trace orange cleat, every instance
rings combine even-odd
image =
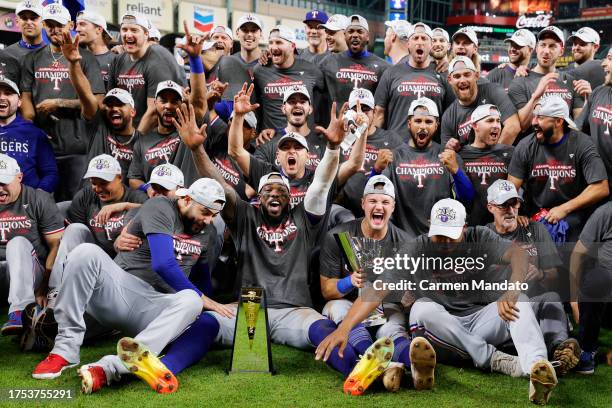
[[[368,387],[372,384],[374,380],[380,376],[389,365],[394,351],[394,343],[389,337],[383,337],[372,344],[366,351],[352,371],[344,384],[344,393],[351,395],[362,395]]]

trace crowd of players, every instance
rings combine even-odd
[[[369,23],[361,16],[328,15],[315,9],[304,17],[309,48],[297,50],[294,32],[283,25],[270,29],[267,49],[259,48],[264,28],[257,16],[243,15],[235,32],[219,25],[203,36],[189,33],[176,45],[181,61],[159,44],[159,32],[140,14],[125,14],[120,21],[121,45],[112,46],[104,18],[85,9],[73,20],[63,5],[25,0],[15,9],[22,39],[0,52],[0,263],[9,305],[8,321],[2,326],[2,335],[19,335],[22,350],[51,351],[33,370],[33,378],[52,379],[80,362],[79,351],[85,339],[118,330],[126,336],[118,342],[118,353],[79,367],[83,393],[93,393],[128,374],[137,374],[161,394],[178,390],[177,374],[202,358],[213,344],[230,345],[234,337],[238,287],[259,286],[265,288],[272,341],[304,349],[316,348],[316,356],[344,375],[346,393],[362,394],[379,375],[388,390],[397,390],[407,369],[417,390],[433,388],[436,361],[471,360],[477,368],[530,379],[529,400],[545,405],[561,374],[594,372],[598,335],[612,281],[612,208],[608,175],[612,170],[612,48],[602,62],[593,59],[601,41],[597,32],[585,26],[566,39],[561,29],[550,25],[536,35],[522,28],[507,39],[509,60],[482,77],[477,34],[462,28],[451,36],[443,29],[404,21],[386,22],[385,51],[390,63],[369,52]],[[381,306],[387,291],[371,291],[366,270],[352,270],[334,236],[340,232],[380,242],[387,250],[410,243],[414,255],[443,247],[446,255],[485,254],[487,268],[458,274],[423,267],[416,275],[441,282],[487,278],[529,283],[529,291],[509,290],[490,299],[474,299],[452,289],[413,294],[383,304],[384,324],[372,328],[360,323]],[[575,63],[561,72],[555,64],[570,45]],[[564,300],[578,328],[578,340],[571,338]],[[241,50],[231,55],[235,39]]]

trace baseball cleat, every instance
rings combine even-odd
[[[0,330],[0,332],[3,336],[16,335],[20,335],[23,330],[22,319],[21,314],[22,316],[22,311],[18,310],[8,314],[8,321],[4,324]]]
[[[595,357],[595,352],[582,351],[581,353],[579,362],[576,367],[575,372],[579,374],[586,375],[590,375],[594,374],[595,366],[595,362],[594,355]]]
[[[53,311],[47,308],[43,308],[34,302],[25,307],[22,315],[23,329],[23,333],[21,337],[21,351],[49,351],[53,348],[55,337],[57,334],[57,324],[54,318]]]
[[[405,372],[404,363],[391,362],[384,372],[382,378],[383,384],[386,390],[391,392],[395,392],[399,390],[401,385],[402,378],[404,377]]]
[[[61,356],[56,354],[50,353],[47,357],[36,366],[32,373],[32,377],[36,379],[53,379],[59,377],[65,369],[67,369],[76,366],[77,364],[72,364],[67,361]]]
[[[178,381],[174,375],[159,359],[156,355],[152,352],[142,343],[134,339],[128,337],[124,337],[117,343],[117,354],[120,359],[126,368],[133,374],[144,380],[154,390],[159,393],[171,393],[177,391],[178,387]]]
[[[557,345],[553,353],[553,357],[554,361],[553,365],[556,371],[556,374],[560,376],[564,375],[577,366],[580,360],[581,350],[577,340],[572,338],[569,338]]]
[[[515,378],[519,378],[524,376],[524,374],[518,356],[514,356],[497,350],[495,350],[491,356],[490,365],[492,372],[497,372],[508,375]]]
[[[367,388],[371,385],[374,380],[380,376],[389,365],[394,351],[394,343],[389,337],[383,337],[372,344],[366,351],[352,371],[346,380],[343,387],[345,393],[351,395],[360,395],[364,393]]]
[[[101,366],[93,365],[84,365],[78,369],[78,374],[81,379],[81,392],[84,394],[90,394],[98,391],[102,388],[107,385],[107,380],[105,372]]]
[[[435,380],[436,353],[429,341],[423,337],[416,337],[411,341],[409,353],[411,368],[411,373],[415,390],[427,390],[433,388]]]
[[[532,366],[530,376],[529,399],[532,402],[539,405],[544,405],[548,402],[551,392],[558,383],[554,368],[551,363],[546,360],[539,360]]]

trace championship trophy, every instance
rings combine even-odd
[[[237,312],[233,346],[228,373],[249,372],[260,372],[274,374],[270,343],[269,329],[265,299],[265,293],[263,288],[246,287],[242,288]]]

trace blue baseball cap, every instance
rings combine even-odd
[[[328,19],[328,18],[327,14],[323,11],[318,10],[314,10],[307,13],[303,22],[303,23],[307,23],[309,21],[317,21],[321,24],[323,24],[327,23]]]

